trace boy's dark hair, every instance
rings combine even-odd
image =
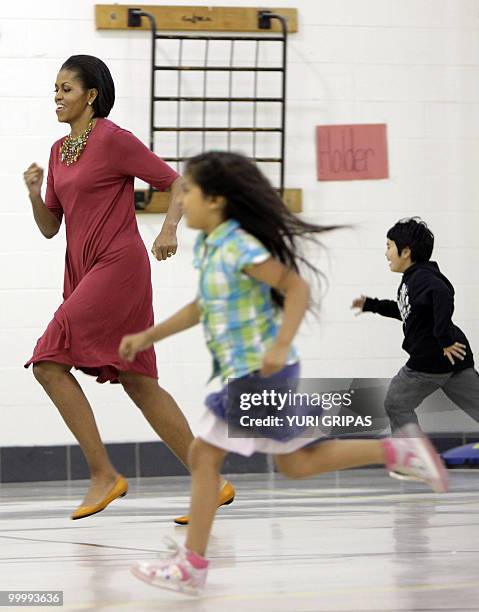
[[[426,223],[418,217],[400,219],[387,233],[387,239],[395,242],[399,256],[403,249],[407,247],[411,250],[411,261],[415,263],[423,263],[429,261],[433,251],[434,241],[434,235],[428,227]]]
[[[97,89],[98,94],[92,105],[94,113],[93,117],[107,117],[109,114],[115,102],[115,89],[113,80],[110,71],[104,62],[98,58],[88,55],[74,55],[67,59],[60,68],[76,72],[78,79],[82,82],[84,89]]]
[[[186,166],[186,172],[206,196],[223,196],[226,201],[224,212],[226,219],[232,218],[238,221],[243,229],[257,238],[272,255],[288,267],[298,272],[300,262],[307,266],[318,277],[322,273],[301,254],[298,239],[305,237],[319,244],[315,238],[316,234],[335,229],[340,226],[320,226],[302,221],[289,210],[277,191],[254,163],[241,154],[223,151],[215,151],[200,154],[190,159]],[[272,297],[275,303],[282,307],[284,303],[284,296],[272,288]]]

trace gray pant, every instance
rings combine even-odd
[[[479,375],[473,367],[455,373],[435,374],[416,371],[404,366],[391,381],[385,400],[385,407],[393,431],[409,423],[419,424],[415,411],[424,399],[440,388],[449,399],[476,421],[479,422]]]

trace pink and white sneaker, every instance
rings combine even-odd
[[[416,476],[414,476],[408,475],[393,471],[390,471],[389,474],[390,477],[397,480],[404,481],[422,482],[422,479]]]
[[[417,479],[426,483],[436,492],[442,493],[448,491],[448,474],[440,458],[430,442],[415,424],[405,425],[398,433],[396,437],[383,440],[386,457],[386,468],[391,472],[404,475],[410,479]]]
[[[153,586],[170,590],[182,592],[191,595],[200,595],[205,585],[209,562],[203,557],[181,546],[167,536],[164,540],[172,553],[169,558],[157,561],[143,561],[135,563],[131,568],[132,575]]]

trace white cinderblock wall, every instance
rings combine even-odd
[[[354,223],[355,230],[328,236],[330,288],[323,305],[321,321],[305,325],[298,340],[305,376],[392,376],[404,361],[399,323],[367,315],[355,319],[348,306],[355,295],[393,296],[400,277],[389,272],[384,257],[385,232],[400,216],[423,215],[436,235],[435,257],[457,289],[456,322],[464,328],[477,352],[479,343],[479,273],[477,172],[479,135],[479,0],[277,0],[271,5],[296,7],[299,12],[299,32],[290,37],[288,75],[287,186],[303,188],[305,217],[324,223]],[[23,365],[61,299],[65,242],[63,233],[50,241],[43,239],[34,224],[22,179],[22,172],[33,160],[46,167],[51,143],[67,131],[57,123],[53,103],[53,86],[59,65],[72,53],[99,55],[111,68],[119,97],[110,118],[146,141],[148,121],[149,40],[147,32],[95,31],[93,0],[29,1],[0,4],[0,185],[0,446],[70,443],[74,441],[55,410]],[[383,122],[388,124],[390,180],[329,183],[316,182],[314,128],[317,124]],[[157,347],[160,380],[177,398],[194,428],[201,411],[210,365],[199,328],[167,341]],[[155,440],[155,435],[118,386],[100,385],[81,374],[77,375],[91,401],[105,441]],[[181,227],[179,255],[164,264],[152,260],[156,319],[169,315],[194,295],[195,275],[190,263],[194,232]],[[138,219],[148,249],[161,226],[161,216],[143,216]],[[252,6],[251,0],[222,0],[219,5]],[[196,6],[212,3],[196,0]]]

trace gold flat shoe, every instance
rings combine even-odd
[[[229,481],[225,481],[220,491],[219,495],[218,504],[218,508],[222,506],[231,504],[234,500],[235,496],[235,489]],[[190,516],[186,515],[187,516],[178,517],[174,519],[174,523],[181,525],[188,525]]]
[[[70,518],[73,520],[84,518],[100,512],[106,508],[111,502],[120,497],[124,497],[127,493],[128,489],[128,482],[123,476],[119,476],[110,490],[107,494],[98,504],[90,506],[84,505],[85,506],[80,506],[72,513]]]

